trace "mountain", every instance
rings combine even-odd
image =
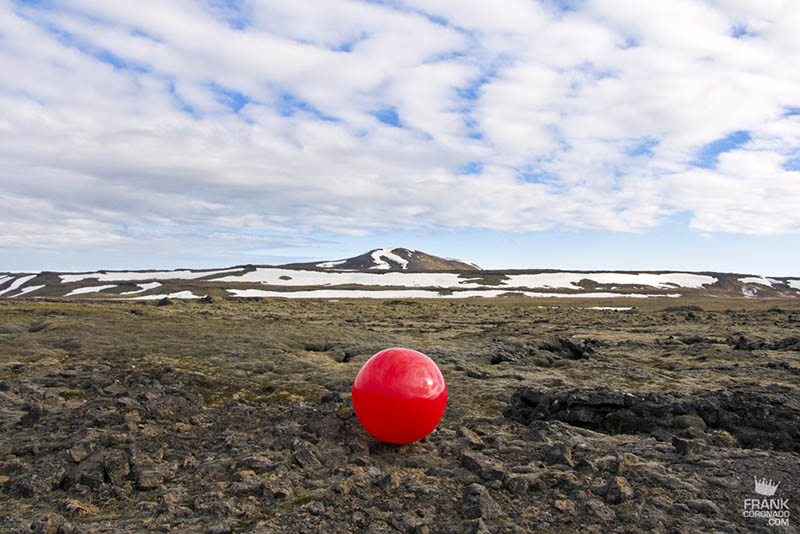
[[[478,265],[460,260],[435,256],[416,250],[404,248],[383,249],[375,249],[355,257],[331,261],[288,264],[281,267],[293,269],[321,269],[335,271],[473,271],[482,270]]]
[[[249,297],[319,298],[327,299],[350,298],[454,298],[520,296],[535,298],[632,298],[637,300],[656,297],[725,297],[767,299],[800,298],[800,277],[768,277],[736,273],[653,271],[563,271],[538,269],[522,270],[483,270],[471,263],[438,257],[410,249],[374,249],[357,257],[331,261],[275,266],[241,265],[224,269],[208,270],[183,269],[168,271],[103,271],[79,273],[0,273],[0,298],[112,299],[129,300],[183,299]]]

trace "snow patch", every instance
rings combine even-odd
[[[161,286],[162,284],[158,282],[151,282],[147,283],[138,284],[136,285],[141,289],[130,291],[120,293],[120,295],[127,295],[141,293]]]
[[[572,273],[541,273],[539,274],[506,275],[507,278],[501,282],[501,285],[508,287],[523,287],[538,288],[561,289],[573,289],[578,290],[583,289],[573,283],[589,276],[583,275],[583,276]]]
[[[742,295],[746,297],[757,297],[758,293],[757,289],[748,287],[742,287],[741,290]]]
[[[194,294],[190,291],[178,291],[180,292],[169,293],[171,294],[150,295],[146,295],[138,297],[133,297],[129,300],[159,300],[164,298],[177,299],[195,299],[204,298]]]
[[[322,268],[332,268],[338,265],[344,264],[348,260],[340,260],[338,261],[333,261],[316,264],[317,267]]]
[[[2,295],[14,291],[25,283],[34,278],[37,275],[28,275],[16,279],[4,290],[0,291],[0,295]]]
[[[383,270],[388,270],[392,268],[386,260],[391,261],[400,265],[402,270],[406,269],[409,261],[393,253],[393,249],[379,249],[372,252],[371,256],[376,265],[370,267],[370,269]]]
[[[24,294],[33,292],[42,288],[47,287],[44,285],[39,285],[37,286],[30,286],[22,289],[18,294],[10,296],[9,298],[15,298],[24,295]]]
[[[75,289],[63,296],[67,297],[72,296],[80,294],[94,293],[102,291],[108,289],[118,287],[114,284],[112,285],[105,285],[99,286],[83,287]]]
[[[790,287],[794,289],[800,290],[800,280],[794,279],[790,280],[786,280],[785,283]]]
[[[175,279],[188,280],[242,271],[242,268],[232,268],[232,269],[209,271],[197,271],[187,270],[165,271],[133,272],[120,271],[60,275],[62,283],[76,282],[88,279],[95,279],[102,282],[112,282],[142,280],[171,280]]]
[[[0,285],[2,285],[8,281],[13,279],[13,276],[1,276],[0,279]]]
[[[737,280],[743,284],[759,284],[767,286],[772,287],[774,283],[780,283],[780,281],[763,277],[744,277]]]

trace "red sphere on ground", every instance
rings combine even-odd
[[[377,353],[364,364],[357,375],[352,388],[352,400],[354,409],[360,423],[369,434],[382,441],[399,444],[415,442],[427,436],[438,424],[445,410],[448,395],[444,379],[438,367],[432,359],[417,351],[401,348],[390,348]]]

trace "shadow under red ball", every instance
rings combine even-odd
[[[352,389],[353,406],[359,421],[367,432],[377,439],[392,443],[403,444],[418,441],[432,432],[439,422],[445,410],[447,401],[447,388],[443,377],[437,365],[427,356],[414,350],[399,348],[390,348],[375,354],[364,364],[356,377]]]

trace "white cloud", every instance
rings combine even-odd
[[[800,106],[800,71],[786,67],[800,55],[800,5],[790,2],[709,1],[687,0],[655,4],[625,0],[584,2],[577,11],[561,12],[550,4],[514,0],[502,8],[483,2],[411,1],[387,5],[355,1],[244,2],[241,13],[216,2],[142,1],[133,9],[121,3],[71,0],[45,7],[0,3],[0,71],[10,74],[0,82],[0,237],[7,247],[146,243],[131,226],[171,228],[192,236],[192,244],[211,243],[209,235],[233,237],[229,246],[262,250],[320,230],[352,235],[390,229],[475,228],[516,231],[556,228],[640,231],[657,226],[671,213],[690,211],[695,231],[773,234],[798,232],[798,172],[784,167],[800,147],[800,120],[785,110]],[[750,141],[718,156],[716,168],[702,169],[693,164],[704,147],[737,131],[748,131]],[[395,112],[401,127],[380,122],[375,113]],[[239,230],[260,231],[257,244]],[[222,229],[203,236],[198,227]]]
[[[800,224],[800,213],[796,211],[797,201],[800,196],[800,171],[786,171],[781,166],[783,159],[779,154],[765,151],[735,150],[720,155],[716,171],[695,170],[679,174],[672,179],[673,194],[681,197],[677,200],[696,212],[690,225],[693,229],[706,232],[713,231],[759,235],[775,235],[796,231]]]

